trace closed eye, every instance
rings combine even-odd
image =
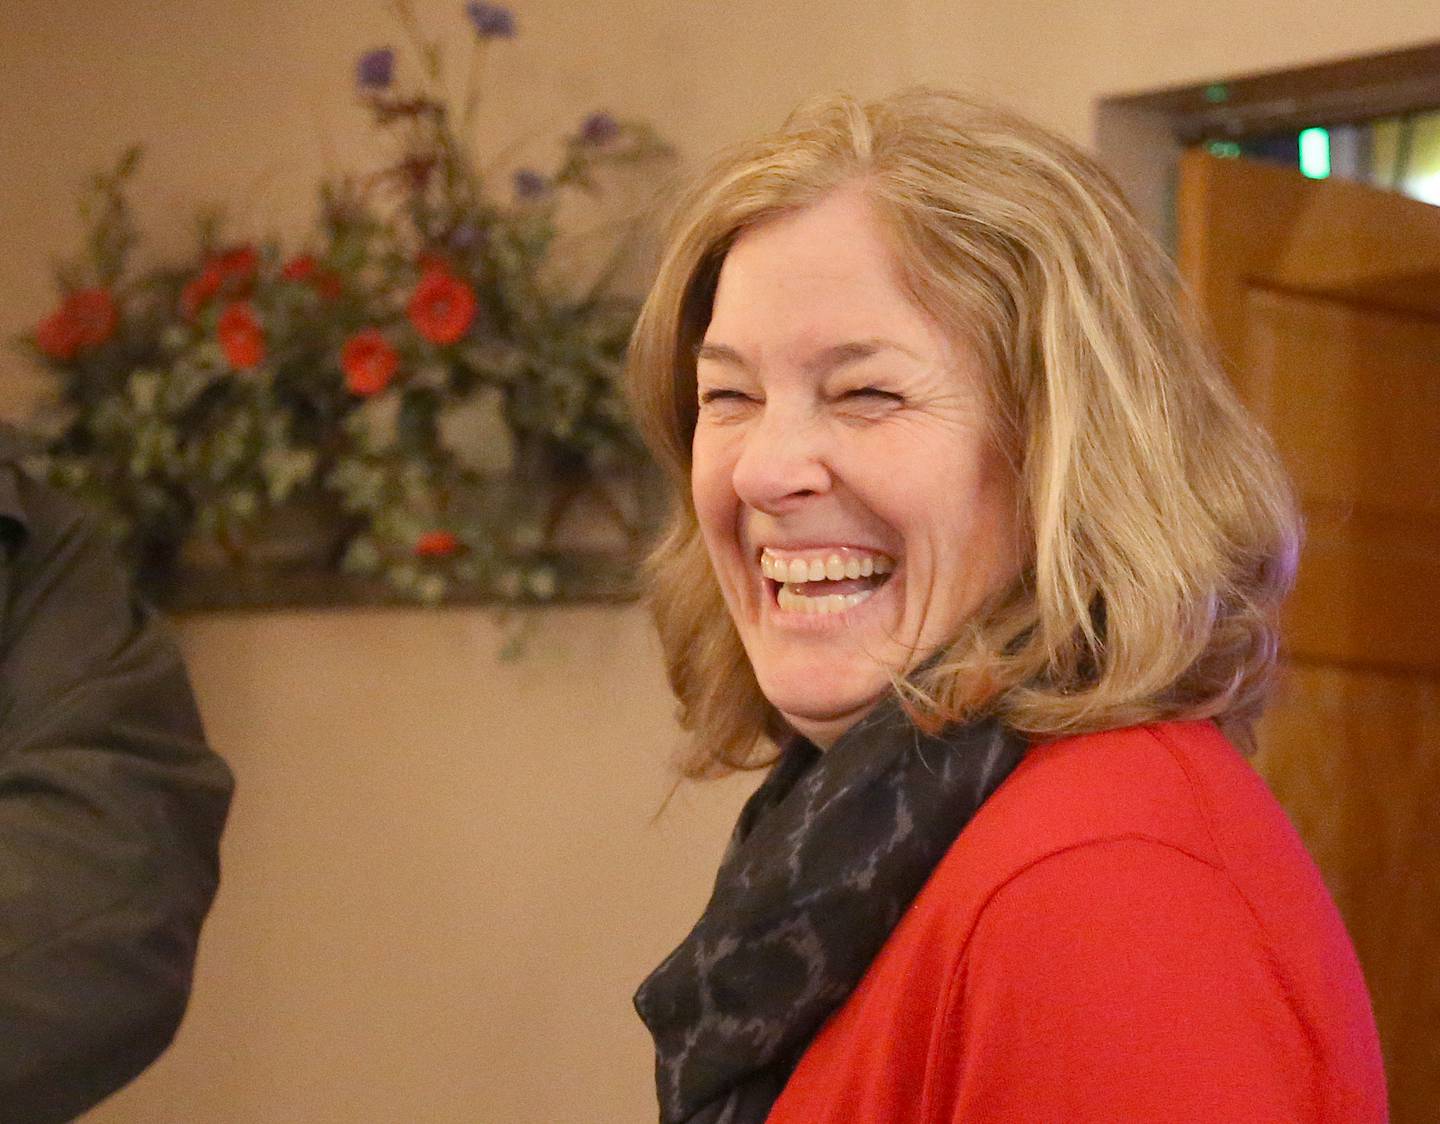
[[[720,401],[748,401],[751,397],[738,390],[726,388],[714,388],[701,391],[699,395],[699,400],[702,405]]]
[[[897,402],[904,402],[903,396],[894,392],[884,390],[877,387],[866,386],[846,391],[841,397],[845,399],[867,399]]]

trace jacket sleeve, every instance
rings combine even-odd
[[[1050,856],[1016,876],[993,897],[981,914],[950,998],[946,1034],[965,1044],[951,1120],[1003,1120],[1185,1124],[1226,1120],[1282,1122],[1312,1119],[1303,1033],[1248,907],[1221,870],[1172,847],[1142,839],[1130,838],[1087,844]]]
[[[0,625],[0,1124],[46,1124],[70,1119],[133,1078],[170,1043],[186,1005],[200,926],[217,887],[219,842],[233,783],[227,767],[209,749],[177,649],[158,618],[136,600],[98,528],[64,498],[22,480],[28,530],[0,571],[4,618]]]

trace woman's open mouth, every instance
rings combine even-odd
[[[784,552],[767,548],[761,551],[760,567],[780,612],[810,615],[841,613],[862,603],[887,581],[895,566],[894,560],[885,554],[846,547],[833,550]]]

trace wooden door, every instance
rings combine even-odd
[[[1298,583],[1286,616],[1287,681],[1261,728],[1257,765],[1286,807],[1320,866],[1348,926],[1371,988],[1397,1124],[1428,1124],[1440,1118],[1440,208],[1353,183],[1309,180],[1287,169],[1196,153],[1182,157],[1179,202],[1181,270],[1208,318],[1243,397],[1272,433],[1296,482],[1308,524]]]

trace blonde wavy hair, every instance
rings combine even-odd
[[[708,325],[720,267],[739,233],[773,216],[803,208],[843,185],[859,184],[891,242],[904,282],[919,307],[978,350],[989,376],[998,439],[1016,467],[1028,560],[1016,582],[974,615],[938,656],[892,674],[911,717],[931,730],[988,712],[1034,740],[1167,719],[1215,718],[1243,745],[1273,682],[1278,640],[1277,611],[1293,580],[1300,530],[1291,490],[1267,437],[1246,414],[1184,306],[1170,261],[1134,219],[1112,181],[1091,158],[1045,128],[953,93],[920,88],[864,104],[842,95],[805,104],[774,134],[726,153],[694,186],[676,209],[659,273],[636,325],[629,356],[628,387],[642,429],[674,491],[672,520],[648,563],[649,596],[683,724],[694,736],[681,770],[692,778],[767,765],[785,725],[762,694],[728,613],[703,543],[690,493],[690,449],[696,418],[696,349]]]

